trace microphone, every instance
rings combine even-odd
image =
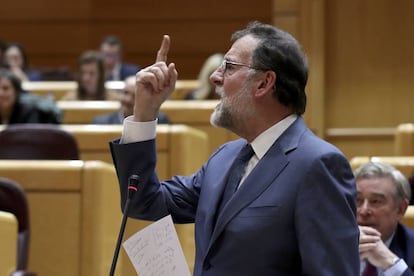
[[[119,253],[121,244],[123,237],[127,220],[129,208],[130,201],[135,193],[138,189],[138,184],[139,176],[134,174],[129,177],[128,182],[128,193],[126,202],[124,208],[123,212],[123,216],[116,246],[114,254],[110,272],[109,275],[112,276],[114,275],[115,270]]]

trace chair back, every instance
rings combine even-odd
[[[62,129],[59,125],[51,124],[15,124],[7,127],[0,131],[0,159],[39,159],[62,160],[75,160],[79,159],[79,151],[76,139],[72,134]]]
[[[14,214],[17,219],[18,223],[18,234],[17,257],[17,270],[27,270],[28,260],[29,246],[30,236],[29,213],[28,205],[25,192],[21,186],[17,183],[7,178],[0,177],[0,210]]]

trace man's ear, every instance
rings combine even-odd
[[[259,97],[264,95],[270,92],[271,93],[273,93],[274,88],[276,84],[276,73],[273,71],[265,71],[261,77],[260,75],[258,82],[256,91],[255,95]]]
[[[406,199],[402,200],[398,207],[398,220],[401,220],[404,216],[408,207],[409,203],[410,202]]]

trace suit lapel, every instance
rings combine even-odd
[[[247,206],[265,191],[268,186],[269,186],[285,167],[288,163],[288,161],[283,153],[282,154],[278,148],[273,147],[271,150],[279,152],[275,155],[271,154],[266,154],[259,162],[236,193],[229,201],[217,218],[216,226],[214,230],[211,242],[213,242],[223,230],[229,221],[241,210]],[[265,170],[267,172],[273,172],[264,174]],[[260,179],[260,182],[255,180]]]
[[[297,147],[300,135],[307,129],[302,119],[298,118],[272,146],[259,162],[246,179],[243,184],[232,198],[228,201],[227,205],[223,207],[222,212],[218,215],[209,244],[208,251],[225,228],[229,221],[235,217],[241,210],[247,206],[264,192],[275,181],[278,176],[289,163],[287,156],[287,153],[293,150]],[[226,178],[225,177],[220,185],[224,187]],[[256,180],[260,178],[260,182]],[[217,211],[217,204],[215,209]]]

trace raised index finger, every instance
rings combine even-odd
[[[168,35],[164,35],[163,38],[161,46],[157,53],[156,62],[164,61],[165,63],[167,60],[167,56],[169,51],[170,45],[170,38]]]

